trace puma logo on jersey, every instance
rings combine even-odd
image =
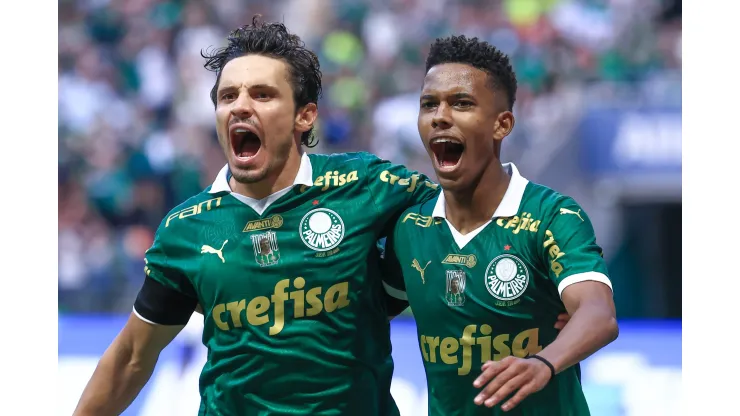
[[[568,214],[576,215],[582,221],[584,221],[580,214],[581,210],[580,208],[577,212],[576,212],[566,208],[560,208],[560,213],[561,215]]]
[[[225,263],[225,260],[222,251],[224,247],[228,242],[228,240],[225,240],[222,245],[220,249],[216,249],[208,245],[203,245],[201,249],[201,254],[215,254],[221,259],[222,263]]]
[[[424,268],[421,267],[419,262],[415,259],[413,259],[412,266],[415,269],[420,273],[421,279],[423,284],[425,284],[425,278],[424,276],[425,270],[431,262],[432,261],[428,261]]]

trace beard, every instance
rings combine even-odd
[[[258,183],[263,181],[267,178],[270,171],[269,166],[263,166],[259,168],[247,170],[238,168],[236,169],[230,166],[230,169],[233,179],[237,182],[244,184],[251,184]]]

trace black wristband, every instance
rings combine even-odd
[[[551,372],[551,378],[550,380],[554,379],[556,373],[554,367],[549,361],[542,357],[538,355],[531,355],[526,358],[533,358],[538,360],[542,362],[546,365],[547,365]]]

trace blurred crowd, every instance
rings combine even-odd
[[[216,76],[204,69],[200,50],[224,45],[225,34],[261,13],[268,20],[281,20],[319,55],[324,76],[324,96],[320,102],[319,145],[312,152],[370,150],[387,159],[430,173],[426,156],[421,150],[415,123],[426,52],[433,38],[460,33],[488,40],[511,56],[520,86],[516,105],[517,127],[503,150],[512,157],[535,154],[547,142],[569,135],[585,103],[680,103],[681,33],[681,1],[639,0],[285,0],[59,0],[59,310],[79,312],[121,312],[129,309],[143,279],[143,254],[151,243],[156,226],[170,208],[209,185],[225,162],[215,136],[213,107],[208,96]],[[520,161],[532,165],[529,176],[536,180],[536,159]]]

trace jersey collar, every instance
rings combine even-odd
[[[520,175],[519,171],[513,163],[506,163],[502,165],[507,172],[511,177],[509,185],[501,202],[491,218],[503,217],[504,218],[513,216],[517,214],[527,185],[529,181]],[[440,192],[431,215],[436,218],[446,218],[446,213],[444,192]]]
[[[313,171],[310,159],[307,153],[303,153],[297,175],[293,183],[293,186],[299,185],[312,186],[313,184]],[[218,174],[209,191],[212,194],[223,192],[227,192],[231,193],[232,191],[229,185],[229,178],[232,176],[227,163]]]

